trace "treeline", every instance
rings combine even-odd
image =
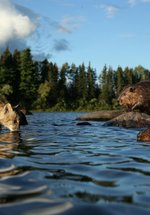
[[[30,49],[25,49],[22,51],[15,50],[12,54],[8,48],[0,55],[0,94],[13,104],[19,103],[29,109],[58,111],[77,110],[91,111],[103,109],[114,109],[118,107],[117,97],[124,86],[135,83],[141,80],[150,80],[150,71],[140,66],[134,68],[127,68],[123,69],[119,66],[115,71],[110,67],[104,66],[103,70],[99,72],[101,76],[97,77],[97,72],[90,64],[86,67],[83,62],[79,67],[74,64],[70,65],[67,63],[63,64],[60,69],[56,63],[50,62],[46,59],[42,61],[37,61],[33,60]]]

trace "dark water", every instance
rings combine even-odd
[[[82,214],[91,215],[120,215],[124,214],[133,215],[133,214],[140,215],[150,214],[150,143],[137,142],[136,137],[138,130],[130,130],[112,127],[103,127],[101,122],[91,122],[92,126],[77,126],[75,118],[83,114],[79,113],[35,113],[31,116],[28,116],[29,125],[22,127],[20,133],[9,133],[5,130],[0,135],[0,215],[32,215],[49,215],[53,214],[70,215],[78,215]]]

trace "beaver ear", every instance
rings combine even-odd
[[[129,90],[129,92],[134,92],[135,91],[135,87],[130,87]]]
[[[6,114],[8,112],[12,112],[13,111],[12,107],[10,103],[7,103],[4,107],[4,113]]]

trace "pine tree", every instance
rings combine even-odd
[[[20,50],[19,52],[16,48],[16,50],[14,50],[13,57],[13,66],[15,73],[13,74],[15,74],[13,83],[12,85],[13,89],[13,93],[12,97],[13,101],[14,104],[18,104],[19,102],[20,95],[19,94],[20,77]]]
[[[48,75],[49,67],[49,63],[47,59],[43,60],[40,64],[41,65],[40,68],[41,73],[40,71],[41,75],[41,83],[45,83],[43,82],[48,81]]]
[[[7,84],[9,84],[11,87],[13,84],[14,79],[15,81],[15,74],[13,68],[13,62],[12,55],[9,49],[10,48],[6,48],[6,50],[4,52],[1,56],[1,63],[0,78],[0,85]]]
[[[51,106],[55,105],[57,101],[58,91],[58,73],[59,73],[57,65],[52,63],[53,62],[49,63],[48,72],[48,81],[50,89],[48,100],[50,106]]]
[[[138,82],[144,80],[150,80],[150,71],[146,69],[140,65],[136,67],[135,66],[134,73],[134,74],[136,82]]]
[[[59,76],[58,89],[59,101],[63,101],[64,102],[66,101],[67,89],[67,85],[66,81],[67,83],[66,75],[69,68],[69,67],[68,63],[64,63],[66,64],[63,64],[61,69],[60,72]]]
[[[116,87],[115,92],[117,98],[125,85],[124,74],[123,69],[119,66],[116,71],[115,84],[115,89]]]
[[[128,67],[126,67],[124,71],[125,79],[125,85],[131,85],[133,82],[133,70]]]
[[[21,52],[21,56],[20,61],[21,59],[20,66],[20,97],[21,95],[20,99],[25,106],[29,108],[30,107],[32,107],[32,103],[34,102],[36,98],[38,77],[37,70],[35,69],[35,65],[32,59],[31,53],[30,49],[26,49]]]
[[[87,86],[87,76],[84,63],[81,63],[83,64],[79,66],[79,84],[78,88],[79,96],[81,100],[86,101],[88,95]]]
[[[100,81],[101,91],[100,99],[102,104],[107,106],[107,105],[111,106],[112,104],[112,100],[114,97],[114,76],[112,68],[110,66],[107,70],[107,66],[105,65],[102,71],[102,73],[100,77]]]
[[[112,104],[112,100],[113,100],[115,96],[114,83],[115,83],[114,76],[114,72],[112,68],[113,67],[109,67],[107,77],[108,92],[109,97],[108,95],[109,100],[108,103],[109,104],[111,105]]]
[[[87,81],[88,95],[88,100],[90,100],[96,97],[96,73],[93,68],[91,68],[90,62],[87,69]]]
[[[75,109],[78,105],[78,101],[80,98],[80,94],[79,89],[80,91],[79,82],[79,71],[78,66],[77,68],[75,64],[72,64],[67,72],[67,106],[71,109]]]
[[[0,63],[0,85],[1,91],[0,93],[7,97],[7,100],[12,103],[15,103],[15,99],[16,99],[17,95],[14,97],[15,92],[17,92],[17,86],[14,85],[16,85],[17,75],[15,68],[12,54],[9,49],[10,48],[6,48],[6,49],[2,55],[1,54]]]
[[[106,102],[107,104],[108,100],[108,94],[107,87],[108,89],[107,80],[107,68],[106,64],[103,68],[103,69],[100,75],[100,89],[101,93],[100,96],[100,100]]]

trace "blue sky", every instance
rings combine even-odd
[[[0,49],[2,50],[7,46],[13,49],[18,48],[30,47],[34,56],[38,57],[40,59],[47,57],[50,61],[55,62],[60,66],[67,61],[70,64],[75,63],[77,66],[84,62],[86,66],[90,61],[93,68],[96,68],[98,74],[102,70],[104,65],[111,66],[115,69],[119,66],[124,67],[128,66],[133,68],[140,65],[150,70],[150,0],[0,0],[0,21],[0,28],[4,30],[0,34]],[[12,18],[8,21],[8,15]]]

